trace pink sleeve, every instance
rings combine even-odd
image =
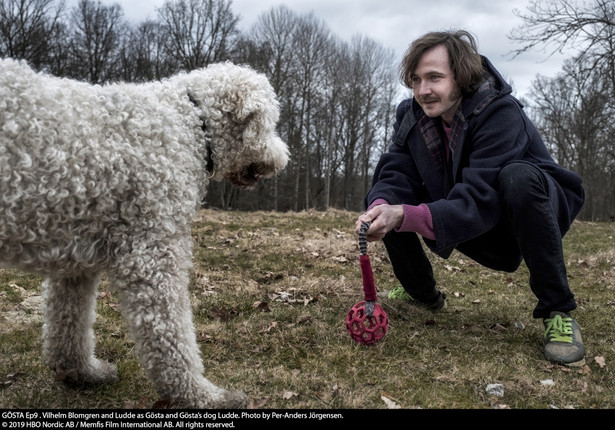
[[[435,234],[431,212],[426,204],[420,204],[419,206],[409,205],[402,205],[404,210],[404,219],[401,226],[395,231],[402,232],[414,232],[419,234],[427,239],[435,240]],[[369,206],[368,210],[378,205],[389,204],[385,199],[377,199]]]
[[[409,205],[402,205],[404,210],[404,219],[401,226],[395,231],[402,232],[415,232],[428,239],[435,240],[435,234],[431,212],[426,204],[420,204],[419,206]]]

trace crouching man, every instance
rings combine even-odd
[[[435,311],[446,306],[446,296],[436,288],[431,264],[421,245],[419,234],[433,252],[447,259],[454,248],[490,269],[514,272],[524,259],[530,273],[530,287],[538,301],[532,315],[545,321],[544,355],[547,360],[566,365],[583,365],[584,349],[578,325],[569,313],[576,308],[575,297],[569,288],[561,241],[584,202],[582,179],[576,174],[559,166],[550,155],[537,131],[511,93],[511,87],[487,59],[478,54],[474,38],[466,31],[428,33],[411,44],[403,61],[401,74],[404,84],[413,90],[413,98],[403,101],[398,107],[392,145],[379,161],[374,174],[373,186],[366,199],[367,211],[357,219],[357,234],[363,222],[372,222],[368,232],[368,241],[384,240],[395,275],[402,285],[388,294],[389,298],[407,300]]]

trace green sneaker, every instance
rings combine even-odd
[[[416,305],[435,312],[444,309],[446,306],[446,295],[440,291],[438,297],[435,301],[431,303],[427,303],[421,302],[415,299],[400,285],[391,291],[386,294],[386,298],[394,300],[403,300],[411,304]]]
[[[585,352],[579,327],[575,320],[565,313],[555,311],[550,313],[550,318],[544,318],[545,334],[544,356],[547,360],[556,363],[574,367],[585,365]]]

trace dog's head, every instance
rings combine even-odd
[[[233,184],[246,188],[254,186],[260,178],[270,177],[280,172],[288,163],[288,147],[277,135],[276,127],[279,116],[279,107],[273,90],[266,77],[247,67],[242,67],[227,63],[220,63],[190,73],[187,88],[189,95],[203,122],[208,142],[208,163],[211,170],[210,175],[215,180],[227,179]]]

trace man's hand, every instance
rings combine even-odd
[[[357,221],[355,231],[358,235],[362,223],[367,222],[372,222],[372,223],[367,233],[367,240],[370,242],[382,240],[387,233],[393,229],[401,226],[404,219],[404,211],[402,205],[388,205],[384,204],[375,206],[365,213],[360,216]]]

